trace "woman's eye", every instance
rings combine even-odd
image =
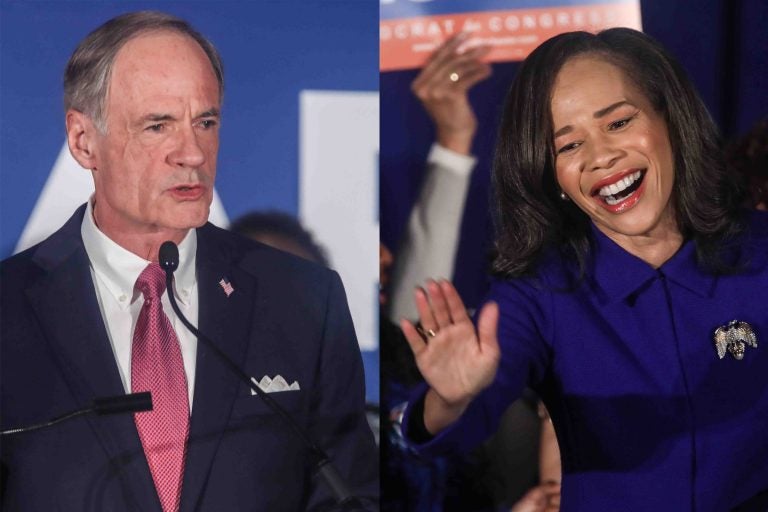
[[[636,114],[629,117],[615,121],[609,124],[609,129],[612,130],[616,130],[624,127],[630,123],[636,116],[638,114]]]
[[[559,154],[563,153],[568,152],[576,148],[581,144],[575,142],[573,143],[569,143],[557,150],[558,155]]]

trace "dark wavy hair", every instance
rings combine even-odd
[[[521,66],[506,98],[499,133],[493,168],[495,215],[497,234],[494,273],[506,277],[532,275],[545,251],[552,249],[578,264],[580,276],[584,273],[590,250],[590,218],[572,202],[561,200],[555,174],[555,156],[551,110],[552,89],[558,72],[567,61],[578,56],[591,55],[617,66],[665,119],[674,156],[675,176],[672,200],[676,208],[677,223],[684,237],[694,241],[699,265],[713,272],[732,271],[732,264],[727,262],[723,253],[743,229],[739,207],[744,192],[740,184],[729,175],[724,164],[717,128],[682,68],[660,44],[643,33],[628,28],[614,28],[597,33],[571,32],[553,37],[534,50]]]

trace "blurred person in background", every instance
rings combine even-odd
[[[760,210],[768,210],[768,117],[756,123],[747,134],[733,142],[726,149],[726,158],[729,168],[740,175],[746,182],[748,192],[745,205]]]
[[[381,347],[382,359],[382,421],[385,426],[385,442],[382,447],[385,473],[382,483],[385,510],[443,511],[496,510],[540,510],[542,496],[551,497],[558,492],[559,473],[539,480],[539,459],[554,460],[555,469],[560,472],[556,439],[552,436],[540,447],[539,440],[547,423],[542,423],[537,414],[537,397],[531,392],[511,406],[504,416],[499,429],[492,439],[470,455],[427,460],[419,457],[407,448],[400,435],[399,417],[405,403],[415,386],[423,381],[403,334],[394,322],[418,315],[411,290],[431,275],[452,276],[465,200],[476,158],[471,154],[472,143],[478,128],[478,122],[468,98],[469,89],[490,75],[491,67],[481,59],[489,52],[489,46],[473,45],[467,33],[461,33],[445,41],[431,56],[410,87],[434,122],[436,139],[429,153],[424,181],[417,201],[410,215],[406,233],[394,261],[391,252],[382,244],[380,262],[382,293]],[[543,503],[556,503],[554,498]]]
[[[314,262],[326,267],[330,267],[325,248],[315,241],[312,234],[292,215],[277,211],[257,211],[242,215],[232,222],[229,230],[270,246]]]

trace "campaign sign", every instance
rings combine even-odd
[[[421,67],[432,52],[446,39],[462,31],[472,33],[466,45],[486,44],[493,48],[485,59],[490,62],[523,60],[529,53],[547,39],[564,32],[579,30],[594,32],[607,28],[621,26],[641,30],[641,17],[639,0],[456,0],[380,0],[380,71],[388,71]]]

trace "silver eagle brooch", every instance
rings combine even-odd
[[[723,359],[727,351],[737,360],[743,360],[746,345],[757,349],[757,337],[753,329],[747,322],[736,320],[732,320],[726,325],[718,327],[714,333],[714,341],[719,359]]]

